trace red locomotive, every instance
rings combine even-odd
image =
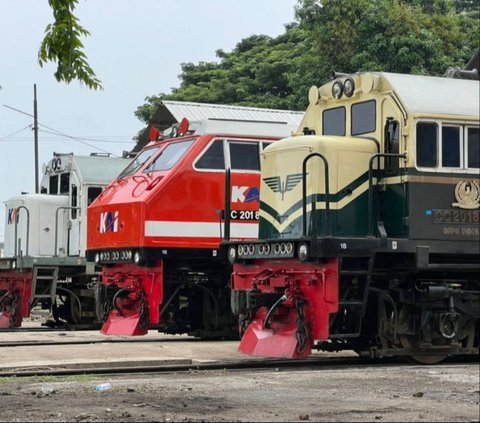
[[[187,333],[205,338],[228,337],[236,327],[230,311],[230,294],[228,284],[231,266],[218,247],[222,239],[252,239],[257,237],[259,200],[260,154],[268,144],[290,133],[293,127],[285,123],[285,113],[300,119],[302,114],[297,112],[285,112],[279,115],[280,122],[264,122],[267,109],[247,109],[256,111],[256,121],[243,121],[228,119],[208,119],[192,123],[186,119],[172,127],[169,133],[161,136],[153,130],[151,136],[152,140],[88,209],[88,257],[103,267],[101,281],[103,286],[101,298],[105,322],[102,328],[103,333],[121,335],[142,335],[152,326],[169,333]],[[231,187],[229,204],[225,207],[225,186]],[[225,216],[230,222],[231,234],[225,234]]]

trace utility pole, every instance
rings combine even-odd
[[[37,101],[37,97],[36,84],[34,84],[34,128],[33,126],[34,132],[34,139],[35,161],[35,193],[39,193],[39,180],[38,147],[38,124]]]

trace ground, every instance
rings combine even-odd
[[[72,376],[63,378],[0,378],[0,420],[5,421],[190,421],[198,422],[231,421],[417,421],[467,422],[479,421],[479,363],[438,365],[429,367],[402,364],[397,365],[330,367],[296,370],[277,369],[265,371],[199,371],[127,377]],[[94,389],[101,383],[111,383],[111,388],[100,393]]]

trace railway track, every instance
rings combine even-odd
[[[312,357],[294,360],[290,359],[249,359],[205,362],[189,359],[167,360],[153,361],[148,364],[138,364],[134,361],[79,364],[64,364],[52,366],[7,369],[0,372],[0,377],[64,376],[85,375],[135,375],[173,373],[188,373],[198,371],[214,371],[218,370],[227,371],[273,370],[278,371],[313,370],[311,371],[353,368],[360,366],[375,367],[407,366],[412,367],[430,367],[423,365],[410,363],[399,358],[368,359],[360,357],[324,357]],[[445,367],[469,364],[478,371],[479,358],[465,357],[454,357],[436,366]]]

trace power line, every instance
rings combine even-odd
[[[0,138],[0,142],[3,141],[4,141],[8,138],[27,129],[32,127],[32,125],[27,125],[27,126],[8,135],[2,138]]]
[[[109,152],[91,144],[90,144],[84,140],[90,140],[84,138],[72,136],[64,133],[56,129],[43,124],[39,123],[39,126],[46,128],[54,132],[50,132],[43,130],[41,132],[49,133],[53,135],[59,136],[63,136],[74,140],[90,147],[99,151],[116,156],[118,155]],[[23,111],[10,106],[4,104],[4,107],[8,108],[31,117],[35,117],[29,113]],[[102,142],[106,142],[98,140],[92,139],[90,141]]]

